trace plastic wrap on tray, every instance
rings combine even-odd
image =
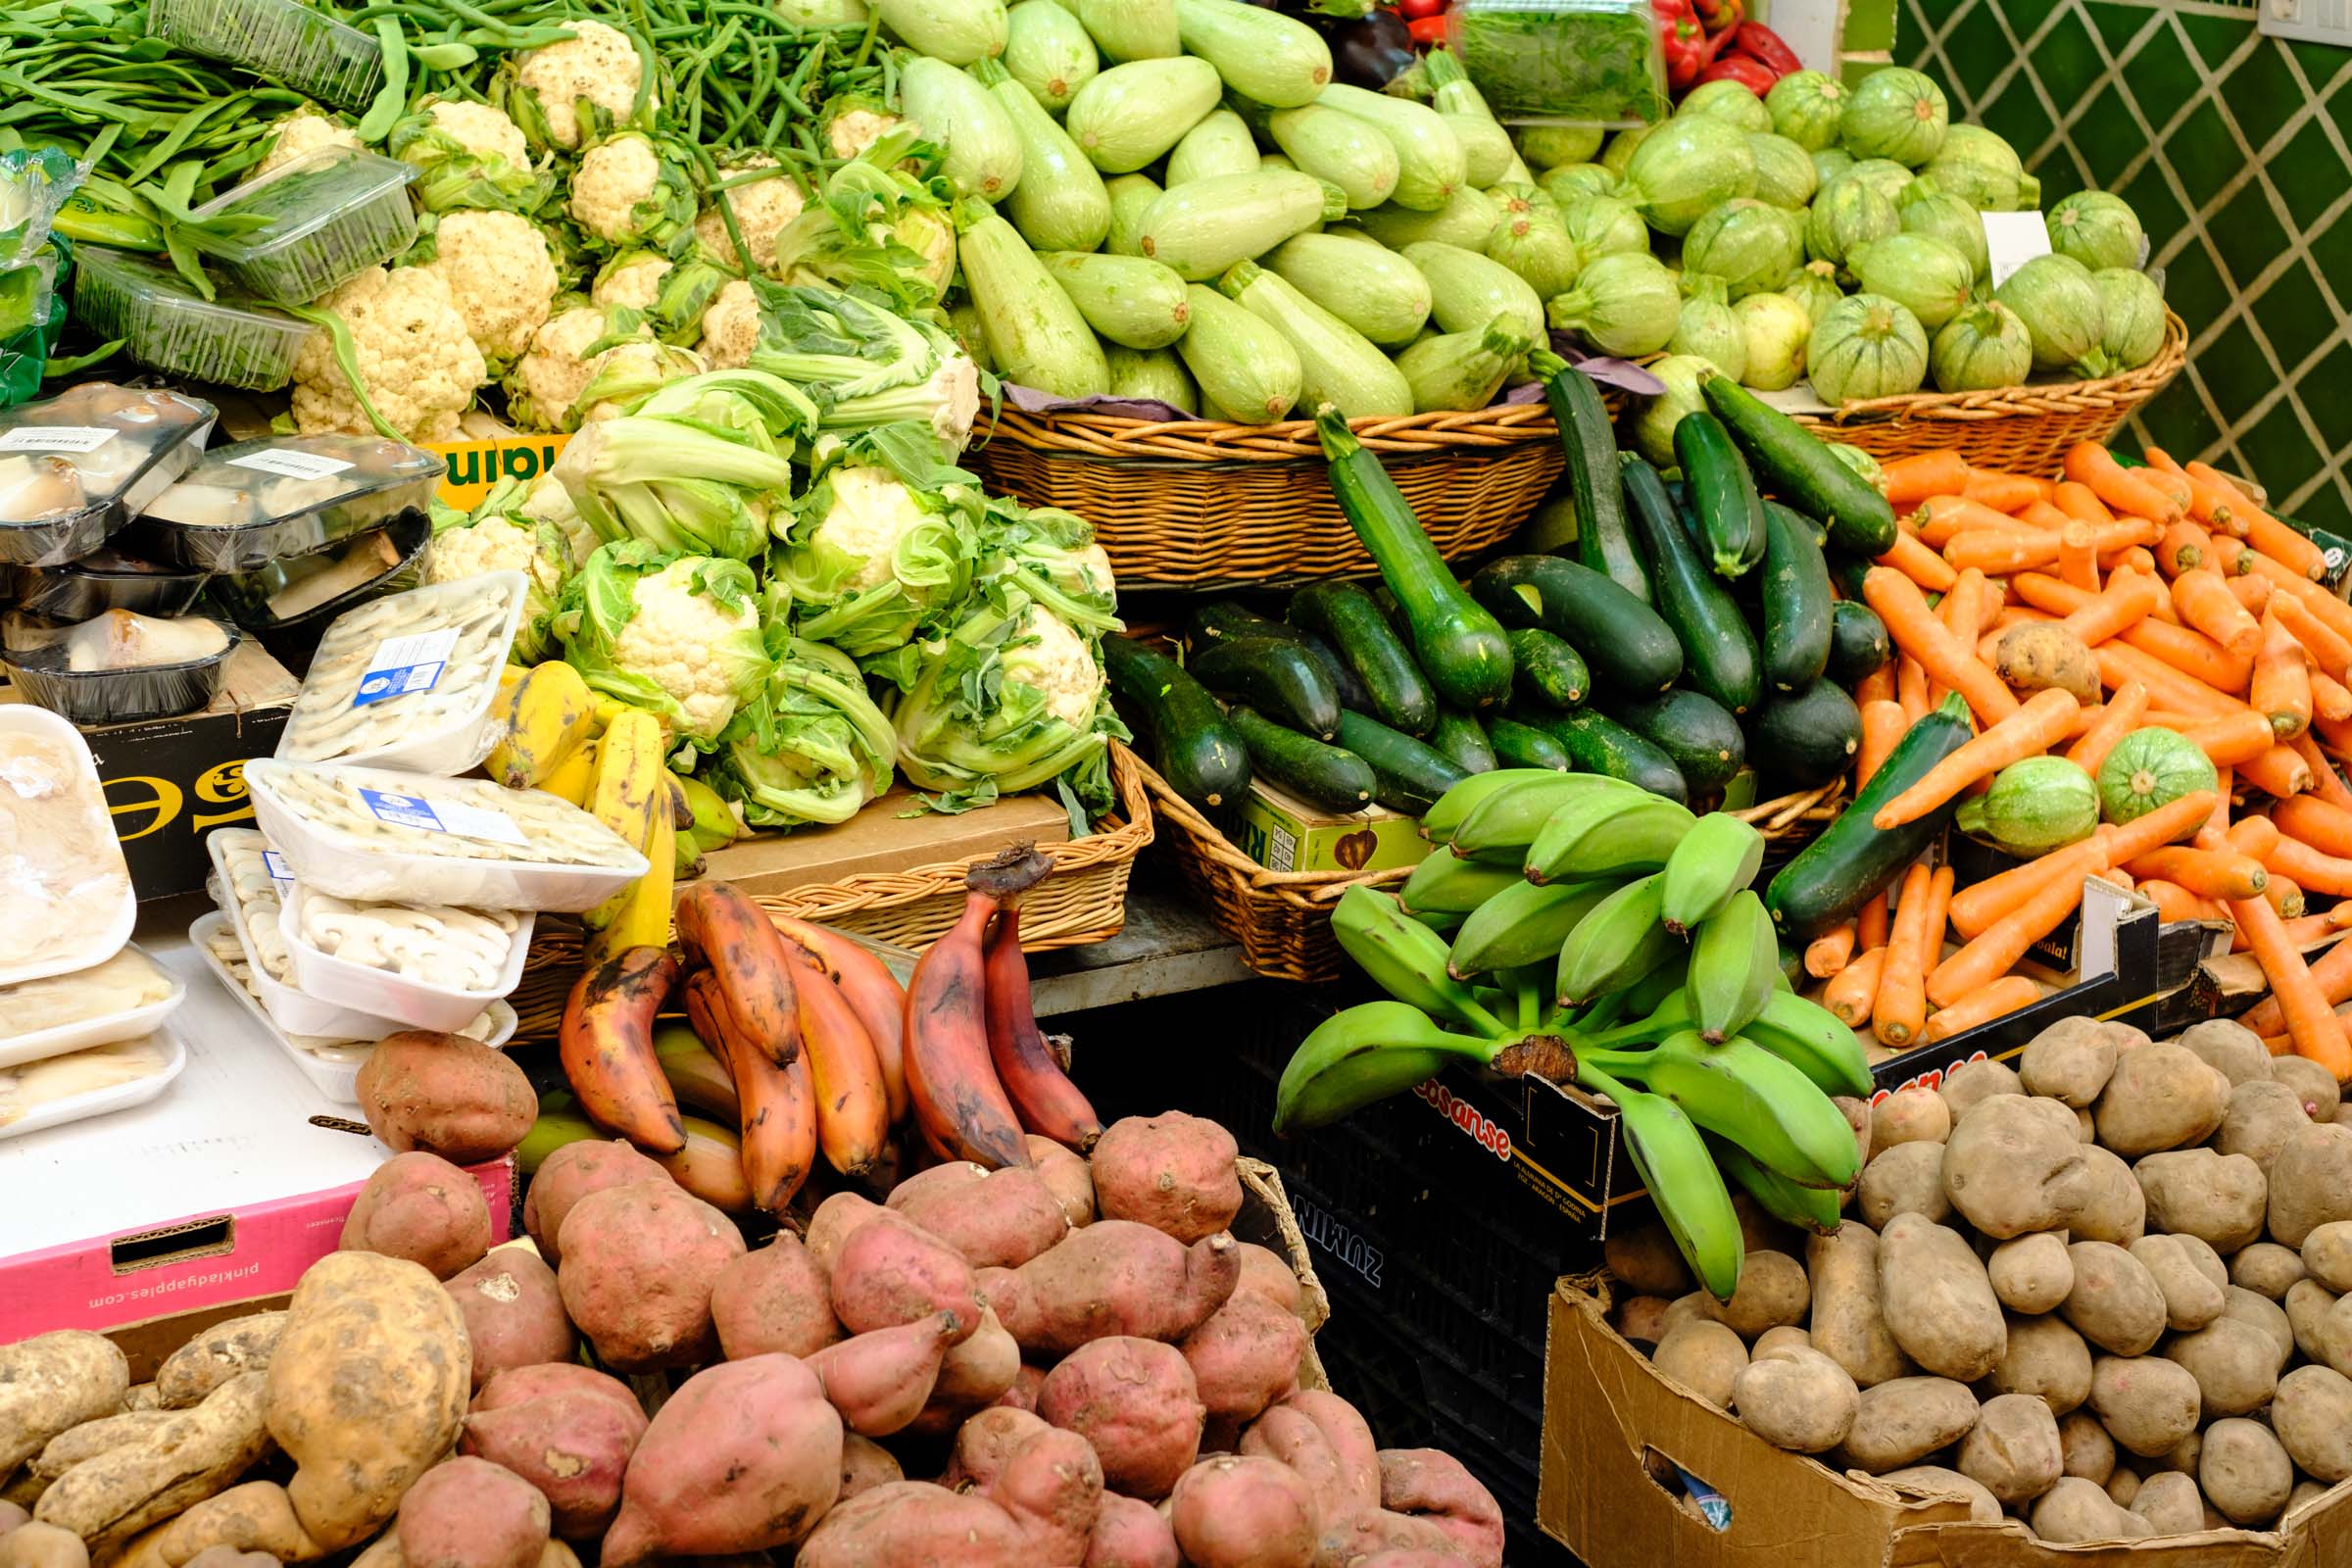
[[[236,630],[207,617],[155,618],[117,609],[71,627],[38,627],[13,616],[0,639],[0,659],[27,699],[80,725],[91,726],[174,716],[201,709],[211,702],[225,676],[227,662],[241,639]]]
[[[384,81],[382,51],[374,37],[296,0],[149,0],[147,30],[192,53],[237,65],[326,103],[354,111],[368,107]]]
[[[214,579],[213,590],[219,603],[242,627],[256,634],[272,656],[298,676],[306,671],[321,635],[343,613],[371,600],[416,587],[422,573],[422,557],[431,535],[430,523],[420,513],[402,514],[386,528],[353,537],[313,555],[279,562],[248,574]]]
[[[310,996],[426,1029],[452,1030],[464,1027],[489,1003],[509,995],[520,982],[536,918],[528,911],[480,911],[451,906],[345,901],[297,884],[281,906],[281,932],[302,989]]]
[[[189,287],[174,270],[145,257],[91,246],[77,252],[74,303],[74,318],[101,340],[121,340],[128,359],[167,374],[256,391],[272,391],[287,384],[303,344],[315,326],[227,290],[209,302]]]
[[[320,639],[274,755],[295,761],[339,761],[447,775],[467,772],[481,762],[497,737],[491,713],[501,673],[523,610],[528,585],[520,573],[508,570],[382,597],[342,613]]]
[[[373,436],[322,434],[275,436],[238,442],[208,452],[181,479],[147,505],[124,532],[123,547],[154,560],[223,572],[254,572],[288,558],[305,557],[365,530],[380,527],[405,513],[424,514],[443,470],[442,460],[420,449]]]
[[[262,223],[233,237],[195,231],[195,243],[238,284],[261,299],[297,305],[313,302],[351,276],[397,257],[415,241],[416,216],[407,190],[417,171],[406,162],[348,147],[323,146],[222,194],[194,213],[199,221],[233,216],[260,217]]]
[[[0,705],[0,821],[12,850],[0,858],[0,929],[11,936],[0,952],[0,986],[94,967],[120,951],[130,936],[137,912],[131,880],[87,743],[62,716],[23,704]]]
[[[1655,14],[1649,0],[1460,0],[1447,13],[1447,40],[1496,118],[1510,123],[1628,125],[1662,121],[1671,111]]]
[[[140,949],[127,946],[112,957],[90,968],[0,988],[0,1067],[147,1035],[156,1029],[184,997],[185,987]]]
[[[0,1071],[0,1140],[137,1105],[158,1097],[186,1066],[186,1048],[167,1029],[142,1038],[51,1056]]]
[[[179,615],[195,605],[210,577],[206,571],[178,569],[132,558],[111,548],[103,548],[63,566],[14,568],[14,592],[19,612],[54,622],[81,622],[116,609],[161,618]]]
[[[105,381],[80,384],[54,398],[0,412],[0,562],[33,565],[61,565],[97,550],[129,517],[193,466],[215,419],[215,409],[203,401],[171,391],[127,389]]]

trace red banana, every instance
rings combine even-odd
[[[910,980],[906,1003],[905,1064],[913,1113],[927,1141],[949,1157],[970,1160],[992,1169],[1030,1163],[1019,1120],[990,1061],[982,936],[1002,898],[1017,893],[1051,869],[1051,862],[1024,845],[980,865],[967,874],[967,904],[956,924],[921,956]]]
[[[984,957],[987,1028],[991,1057],[997,1075],[1024,1129],[1080,1151],[1089,1150],[1101,1136],[1103,1128],[1085,1096],[1074,1086],[1040,1031],[1035,1016],[1028,971],[1018,936],[1019,906],[1017,898],[1004,902],[986,944]]]
[[[707,968],[726,1001],[729,1015],[747,1040],[764,1052],[772,1062],[783,1065],[800,1044],[793,968],[785,942],[762,909],[732,884],[707,880],[694,883],[680,895],[675,913],[677,936],[689,968]]]
[[[580,976],[568,997],[559,1035],[559,1059],[584,1113],[600,1126],[656,1154],[674,1154],[686,1147],[686,1134],[674,1095],[661,1067],[653,1042],[654,1018],[677,980],[679,962],[662,948],[629,948]]]
[[[905,1120],[909,1106],[903,1061],[905,991],[882,960],[844,932],[783,914],[770,914],[769,919],[806,960],[828,973],[864,1024],[888,1091],[890,1120],[894,1125]]]
[[[755,1205],[780,1214],[808,1178],[816,1154],[816,1105],[809,1073],[794,1025],[784,1065],[776,1064],[764,1044],[757,1042],[731,1019],[724,991],[715,975],[707,969],[689,976],[685,988],[686,1007],[696,1032],[710,1045],[732,1076],[739,1096],[743,1173]]]

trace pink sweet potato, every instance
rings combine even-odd
[[[1351,1561],[1347,1568],[1459,1568],[1462,1559],[1453,1552],[1424,1546],[1388,1548]]]
[[[915,1419],[931,1396],[948,1342],[957,1335],[960,1325],[956,1313],[944,1310],[925,1319],[857,1335],[821,1349],[805,1362],[818,1376],[826,1396],[851,1432],[873,1439],[902,1431]]]
[[[989,1309],[984,1308],[980,1327],[968,1338],[945,1350],[929,1401],[908,1430],[927,1436],[944,1436],[955,1431],[965,1416],[998,1400],[1012,1385],[1022,1369],[1019,1347]]]
[[[1168,1518],[1152,1504],[1109,1492],[1103,1495],[1081,1568],[1181,1568],[1181,1555]]]
[[[876,1487],[834,1508],[808,1538],[794,1560],[795,1568],[1042,1568],[1027,1556],[1027,1540],[1008,1515],[991,1501],[921,1482],[899,1482]]]
[[[1092,1170],[1097,1207],[1102,1218],[1131,1220],[1151,1226],[1189,1244],[1228,1229],[1242,1204],[1242,1190],[1234,1167],[1239,1151],[1233,1136],[1217,1123],[1172,1110],[1156,1117],[1127,1117],[1109,1126],[1092,1152]]]
[[[1359,1568],[1365,1560],[1387,1553],[1433,1553],[1458,1566],[1462,1561],[1453,1539],[1432,1520],[1370,1508],[1335,1522],[1325,1519],[1316,1562]]]
[[[1316,1498],[1305,1481],[1287,1466],[1272,1458],[1227,1455],[1195,1464],[1178,1482],[1170,1497],[1170,1523],[1185,1560],[1195,1568],[1312,1568],[1320,1537]]]
[[[1098,1456],[1088,1441],[1076,1433],[1049,1427],[1020,1445],[980,1494],[1004,1510],[1024,1536],[1032,1563],[1076,1565],[1083,1559],[1104,1496],[1104,1478]]]
[[[728,1216],[665,1179],[600,1190],[580,1200],[564,1218],[560,1239],[563,1255],[558,1277],[564,1308],[607,1367],[626,1373],[699,1365],[718,1356],[718,1343],[710,1308],[714,1282],[727,1263],[746,1251],[742,1236]]]
[[[1024,1137],[1034,1170],[1054,1194],[1069,1225],[1079,1228],[1093,1222],[1097,1213],[1091,1167],[1085,1158],[1069,1149],[1040,1135],[1031,1134]]]
[[[980,1293],[1026,1352],[1043,1356],[1063,1355],[1091,1341],[1115,1334],[1174,1342],[1192,1333],[1231,1297],[1240,1274],[1237,1243],[1222,1233],[1185,1247],[1158,1230],[1134,1222],[1105,1219],[1072,1233],[1065,1241],[1017,1270],[981,1270]]]
[[[346,1219],[337,1250],[372,1252],[419,1263],[445,1281],[484,1256],[493,1239],[488,1206],[475,1180],[440,1155],[420,1152],[401,1152],[377,1168],[365,1183]]]
[[[508,1408],[541,1398],[579,1394],[610,1399],[625,1408],[635,1418],[640,1434],[646,1419],[636,1395],[619,1379],[575,1362],[559,1362],[509,1369],[494,1376],[473,1397],[468,1409],[475,1413]]]
[[[1243,1423],[1253,1420],[1273,1401],[1295,1389],[1299,1365],[1307,1346],[1306,1328],[1294,1313],[1262,1294],[1239,1288],[1231,1298],[1179,1346],[1194,1372],[1200,1396],[1211,1418]]]
[[[525,1246],[501,1247],[444,1283],[465,1319],[471,1352],[472,1386],[478,1392],[497,1372],[529,1365],[570,1361],[576,1353],[576,1338],[564,1307],[555,1272]]]
[[[534,1568],[550,1539],[551,1515],[548,1499],[527,1481],[484,1459],[459,1456],[427,1470],[405,1494],[398,1507],[396,1533],[406,1568]]]
[[[1313,1420],[1286,1400],[1269,1407],[1243,1435],[1238,1449],[1244,1455],[1273,1458],[1289,1466],[1306,1481],[1318,1500],[1318,1515],[1326,1521],[1338,1521],[1378,1507],[1377,1458],[1368,1485],[1353,1477],[1332,1444]]]
[[[560,1265],[559,1232],[571,1207],[588,1194],[608,1188],[670,1180],[662,1166],[623,1140],[583,1142],[564,1145],[547,1157],[526,1188],[521,1216],[526,1231],[551,1268]]]
[[[888,1215],[890,1211],[858,1195],[845,1191],[829,1195],[812,1212],[803,1238],[811,1259],[829,1278],[835,1268],[841,1248],[856,1231],[875,1218]]]
[[[700,1556],[762,1550],[801,1543],[833,1505],[842,1482],[842,1425],[812,1371],[790,1355],[766,1354],[711,1366],[687,1379],[659,1410],[632,1457],[624,1483],[621,1508],[603,1544],[604,1568],[628,1568],[657,1555]]]
[[[1241,1271],[1237,1292],[1255,1292],[1291,1313],[1298,1313],[1301,1302],[1301,1292],[1298,1277],[1288,1260],[1269,1249],[1252,1243],[1237,1243],[1237,1250],[1241,1258]]]
[[[1377,1443],[1363,1417],[1349,1402],[1326,1391],[1299,1390],[1284,1397],[1276,1406],[1304,1416],[1320,1433],[1338,1464],[1338,1479],[1348,1498],[1368,1507],[1380,1505],[1381,1470]],[[1326,1521],[1337,1516],[1326,1509]]]
[[[979,1491],[994,1483],[1015,1452],[1030,1439],[1054,1428],[1034,1413],[1007,1407],[995,1407],[972,1416],[957,1429],[941,1484],[955,1491]]]
[[[1490,1491],[1453,1456],[1436,1448],[1380,1449],[1381,1504],[1388,1511],[1420,1517],[1444,1530],[1472,1568],[1500,1568],[1505,1539],[1501,1510]]]
[[[832,1311],[826,1277],[803,1244],[788,1232],[780,1232],[772,1242],[725,1264],[711,1288],[711,1314],[723,1352],[729,1360],[777,1351],[805,1358],[845,1337]]]
[[[1047,1250],[1069,1234],[1070,1226],[1056,1197],[1035,1170],[1019,1166],[994,1170],[969,1161],[955,1161],[927,1169],[902,1182],[890,1195],[887,1206],[916,1223],[957,1251],[973,1267],[1017,1267]]]
[[[1113,1336],[1083,1345],[1049,1372],[1040,1390],[1037,1413],[1051,1424],[1077,1432],[1092,1444],[1101,1459],[1107,1486],[1120,1493],[1152,1500],[1166,1496],[1180,1476],[1195,1463],[1206,1412],[1200,1402],[1192,1372],[1179,1350],[1158,1342],[1130,1336]]]
[[[904,1472],[897,1458],[887,1449],[868,1439],[850,1433],[844,1435],[841,1487],[835,1507],[861,1493],[886,1484],[904,1481]]]
[[[500,1372],[476,1396],[461,1442],[461,1451],[501,1465],[535,1486],[549,1500],[555,1535],[567,1540],[592,1540],[602,1535],[618,1507],[622,1483],[632,1453],[648,1424],[635,1396],[619,1381],[575,1363],[551,1363]]]
[[[416,1150],[435,1153],[458,1164],[470,1164],[502,1156],[528,1133],[537,1114],[537,1100],[526,1074],[502,1052],[462,1036],[415,1030],[392,1033],[378,1043],[357,1072],[355,1092],[370,1130],[397,1153]]]
[[[992,1404],[991,1408],[1005,1407],[1034,1412],[1046,1374],[1045,1369],[1025,1363],[1018,1369],[1013,1382],[1002,1396]]]
[[[869,1218],[841,1243],[830,1272],[830,1301],[837,1320],[854,1335],[923,1320],[944,1311],[955,1314],[957,1327],[951,1343],[959,1343],[979,1328],[982,1312],[971,1268],[946,1244],[903,1217]]]

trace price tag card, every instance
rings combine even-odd
[[[20,427],[0,432],[0,452],[58,452],[86,453],[94,451],[116,438],[122,432],[110,427],[41,425]]]
[[[2051,252],[2046,224],[2039,212],[2006,213],[1985,212],[1980,215],[1987,244],[1990,285],[1996,289],[2029,261]]]
[[[527,842],[518,825],[501,811],[467,806],[454,801],[436,801],[363,787],[359,793],[370,812],[384,822],[419,830],[492,841],[521,847]]]
[[[367,706],[406,695],[431,690],[437,683],[462,633],[459,627],[446,627],[437,630],[385,639],[378,644],[358,684],[351,706]]]
[[[299,479],[317,479],[331,478],[354,467],[354,463],[332,457],[290,449],[264,449],[225,460],[229,465],[275,475]]]
[[[290,869],[278,852],[274,850],[266,850],[263,855],[266,871],[272,881],[283,886],[291,886],[294,881]]]

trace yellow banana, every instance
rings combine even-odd
[[[587,806],[589,812],[646,855],[650,867],[643,877],[583,915],[589,968],[631,947],[667,945],[670,923],[670,894],[674,878],[674,829],[660,725],[650,714],[633,710],[615,717],[600,742],[595,781]]]
[[[595,734],[601,735],[610,728],[612,721],[627,712],[638,711],[632,706],[602,692],[594,692],[592,698],[591,729]]]
[[[572,752],[537,786],[540,790],[557,796],[575,806],[586,808],[594,783],[596,767],[602,745],[600,740],[590,740]]]
[[[693,815],[695,835],[706,851],[723,847],[741,835],[741,827],[726,801],[703,779],[680,775],[678,784],[689,803]]]
[[[507,693],[500,714],[500,734],[484,765],[491,778],[513,789],[531,788],[545,779],[588,740],[593,697],[577,670],[558,661],[533,667]]]

